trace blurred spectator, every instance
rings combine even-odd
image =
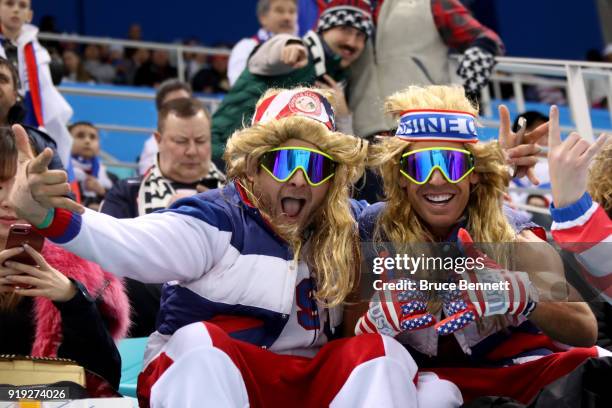
[[[167,79],[173,78],[177,78],[177,70],[170,65],[168,52],[164,50],[153,50],[151,59],[140,66],[135,73],[134,81],[134,85],[141,86],[147,86],[156,87],[161,83]]]
[[[222,157],[227,140],[234,131],[241,128],[252,118],[258,98],[269,88],[276,87],[314,86],[328,88],[334,96],[337,124],[339,131],[352,135],[352,112],[347,108],[344,90],[344,83],[349,67],[358,60],[366,45],[368,37],[372,32],[373,27],[369,0],[335,0],[327,4],[318,21],[317,32],[309,31],[302,39],[288,34],[278,34],[257,47],[249,59],[247,67],[214,113],[212,126],[213,144],[213,156],[216,160]]]
[[[224,184],[224,176],[211,161],[210,124],[209,114],[201,102],[194,98],[180,98],[171,100],[162,105],[158,114],[158,130],[155,134],[159,149],[156,161],[143,177],[119,181],[107,194],[102,206],[101,212],[112,215],[117,218],[132,218],[165,208],[187,192],[194,194],[199,190],[216,188]]]
[[[196,73],[201,69],[206,66],[207,60],[207,54],[188,52],[184,52],[185,70],[185,77],[189,82],[193,78]],[[185,45],[192,46],[197,46],[201,45],[198,40],[192,39],[185,42]]]
[[[214,55],[210,57],[210,67],[203,68],[192,78],[192,87],[195,92],[214,93],[226,93],[229,89],[229,82],[227,77],[228,61],[229,57],[226,55]]]
[[[516,178],[511,181],[511,187],[518,187],[536,189],[550,189],[550,182],[547,157],[547,153],[545,150],[539,154],[541,158],[533,169],[536,176],[540,181],[540,185],[534,185],[526,178]],[[551,202],[552,197],[550,193],[524,192],[512,192],[511,197],[513,202],[521,203],[544,208],[548,208]],[[517,116],[512,127],[513,132],[519,132],[519,121],[521,117],[525,119],[525,132],[529,132],[544,123],[548,122],[548,117],[540,112],[534,111],[527,111]],[[548,134],[539,139],[536,144],[545,148],[548,144]]]
[[[606,108],[608,103],[607,99],[608,79],[607,77],[601,77],[597,78],[585,78],[585,85],[588,99],[593,108]],[[612,42],[601,52],[596,49],[590,49],[586,55],[586,60],[592,62],[612,62]]]
[[[158,115],[158,130],[155,134],[159,147],[159,153],[154,164],[144,176],[119,181],[108,193],[102,205],[101,212],[119,218],[133,218],[166,208],[178,199],[192,195],[199,191],[221,187],[225,182],[225,177],[211,161],[210,116],[201,102],[192,98],[182,98],[169,101],[162,105]],[[137,337],[149,336],[156,328],[155,323],[160,305],[161,285],[146,284],[127,278],[126,282],[129,297],[133,306],[132,318],[134,323],[130,336]],[[166,92],[166,98],[172,91],[176,94],[183,92],[182,88]]]
[[[115,77],[115,68],[102,60],[101,51],[101,47],[95,44],[89,44],[85,47],[84,54],[84,60],[83,64],[84,68],[97,82],[104,83],[112,83]]]
[[[150,51],[146,49],[141,48],[136,50],[128,60],[127,56],[124,64],[125,68],[124,69],[125,83],[132,85],[134,82],[136,73],[140,67],[148,61],[150,57]]]
[[[261,27],[254,36],[240,40],[233,48],[229,60],[228,75],[229,81],[229,85],[232,86],[246,67],[247,60],[250,55],[257,45],[265,41],[275,34],[281,33],[292,34],[297,34],[297,0],[258,0],[256,10],[258,19]]]
[[[82,204],[89,208],[98,211],[100,203],[103,199],[107,191],[112,187],[113,183],[107,172],[106,168],[101,161],[99,156],[100,152],[99,130],[91,123],[87,122],[78,122],[71,125],[69,129],[73,138],[72,155],[72,163],[76,179],[81,190]]]
[[[80,57],[75,51],[69,50],[65,50],[63,54],[64,74],[63,81],[68,82],[81,82],[85,83],[89,82],[93,82],[93,78],[85,69],[82,62]]]
[[[498,35],[473,17],[469,11],[457,0],[438,0],[409,2],[385,0],[378,0],[375,4],[374,17],[376,28],[376,34],[366,47],[361,58],[351,67],[349,83],[349,105],[354,114],[354,126],[355,134],[362,137],[369,137],[394,129],[398,124],[383,114],[380,104],[390,95],[411,85],[447,84],[451,82],[448,54],[451,50],[462,53],[457,71],[468,96],[474,101],[479,100],[480,90],[487,84],[495,63],[494,57],[504,53],[504,46]]]
[[[134,41],[142,41],[142,30],[140,24],[136,23],[132,23],[129,28],[127,35],[127,39]],[[130,48],[126,48],[125,53],[126,58],[130,59],[136,51],[136,48],[128,47]]]
[[[607,44],[602,53],[603,61],[604,62],[612,63],[612,43],[608,43],[610,44]]]
[[[14,66],[6,59],[0,57],[0,127],[5,127],[17,123],[21,123],[25,115],[25,110],[20,100],[21,98],[18,92],[18,75]],[[24,126],[32,144],[37,151],[42,151],[46,147],[50,147],[54,152],[54,157],[48,168],[53,169],[65,170],[56,149],[56,143],[49,135],[38,129],[26,125]]]
[[[70,106],[56,88],[51,73],[51,58],[46,49],[42,47],[38,41],[38,28],[30,24],[33,12],[28,1],[2,0],[0,4],[0,56],[11,62],[17,69],[19,80],[19,93],[23,98],[26,114],[21,122],[37,128],[43,127],[56,142],[59,155],[64,165],[70,168],[70,154],[72,139],[66,126],[73,113]]]
[[[43,15],[40,20],[39,28],[41,32],[50,33],[58,33],[55,22],[55,17],[50,15]],[[51,55],[61,55],[61,46],[57,41],[53,40],[45,40],[41,41],[41,45],[46,48]]]
[[[192,90],[189,84],[176,79],[169,79],[162,83],[158,89],[155,100],[155,106],[158,113],[162,106],[169,101],[182,98],[190,98],[192,95]],[[139,174],[144,175],[149,168],[155,164],[158,151],[158,145],[154,134],[153,133],[145,143],[138,162],[139,170]]]

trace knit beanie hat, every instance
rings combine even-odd
[[[337,26],[348,26],[353,27],[365,33],[368,37],[372,35],[373,27],[370,0],[325,0],[321,9],[321,13],[319,18],[317,30],[322,32]]]

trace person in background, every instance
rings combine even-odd
[[[170,65],[169,54],[167,50],[153,50],[150,59],[139,67],[136,72],[134,78],[134,85],[139,86],[157,87],[164,81],[168,79],[177,77],[177,72],[176,68]]]
[[[192,80],[192,87],[195,92],[212,93],[227,93],[230,87],[227,79],[228,59],[228,55],[212,55],[210,58],[210,67],[203,68],[195,74]]]
[[[289,88],[297,86],[316,86],[329,89],[333,92],[334,107],[336,111],[339,129],[346,134],[352,134],[352,115],[346,104],[344,85],[348,69],[362,53],[367,40],[373,29],[370,3],[366,0],[333,0],[327,3],[319,18],[316,31],[310,31],[301,38],[287,34],[278,34],[260,45],[249,59],[248,65],[214,114],[212,126],[213,148],[213,158],[218,159],[223,155],[226,141],[233,132],[241,128],[252,120],[257,100],[267,89],[278,87]]]
[[[40,44],[37,39],[38,29],[30,24],[33,14],[30,0],[0,0],[0,26],[2,34],[0,36],[0,56],[9,60],[17,69],[19,79],[18,86],[19,92],[23,99],[26,114],[22,122],[36,128],[44,128],[56,143],[59,156],[64,166],[71,175],[70,160],[72,138],[66,126],[72,115],[72,109],[53,84],[50,68],[51,59],[49,53]]]
[[[100,211],[116,218],[135,218],[167,207],[180,198],[192,195],[199,191],[221,187],[225,182],[225,176],[219,171],[211,160],[210,131],[210,119],[208,113],[200,101],[188,98],[171,99],[161,106],[158,118],[158,131],[154,134],[159,146],[159,152],[156,156],[155,163],[143,176],[119,181],[107,194]],[[155,324],[160,305],[161,284],[147,284],[126,277],[127,290],[132,306],[132,319],[134,323],[130,334],[134,337],[148,337],[155,329]]]
[[[80,183],[82,204],[92,209],[97,211],[106,193],[113,185],[113,183],[107,172],[106,168],[99,157],[100,151],[100,142],[98,130],[91,122],[74,122],[69,128],[71,134],[74,138],[72,150],[72,164],[76,179]]]
[[[115,343],[126,335],[129,325],[129,304],[121,281],[98,266],[74,255],[49,241],[45,241],[41,253],[28,246],[5,250],[10,225],[27,223],[18,219],[8,200],[15,178],[17,166],[17,150],[11,128],[0,126],[0,230],[0,354],[32,355],[38,357],[57,357],[70,359],[106,380],[114,389],[118,389],[121,372],[121,359]],[[26,253],[35,262],[34,266],[10,260],[14,256]]]
[[[283,33],[295,35],[297,31],[297,0],[258,0],[256,10],[257,16],[261,27],[255,35],[251,37],[241,39],[233,48],[228,62],[227,75],[230,87],[232,87],[242,72],[246,67],[249,56],[257,46],[274,35],[279,33]]]
[[[457,51],[461,53],[457,74],[471,100],[477,101],[481,88],[487,84],[495,63],[494,57],[505,52],[504,46],[498,35],[475,19],[460,0],[421,0],[408,2],[401,0],[379,0],[373,2],[376,33],[372,42],[367,45],[362,55],[351,68],[349,82],[350,93],[348,97],[350,109],[354,112],[354,133],[361,137],[369,137],[394,130],[395,123],[385,116],[380,106],[383,100],[398,90],[413,85],[450,84],[452,78],[448,51]]]
[[[25,115],[24,108],[21,102],[21,97],[18,91],[18,86],[19,80],[16,68],[7,60],[0,57],[0,126],[9,126],[17,123],[21,123]],[[63,164],[56,150],[57,146],[53,138],[41,130],[30,126],[24,125],[26,131],[30,140],[36,151],[42,151],[45,147],[49,147],[53,150],[54,154],[49,166],[50,169],[59,170],[64,170]]]
[[[163,82],[158,88],[155,99],[155,103],[156,111],[159,112],[161,108],[165,103],[175,99],[184,98],[190,98],[192,95],[192,90],[190,85],[177,79],[170,79]],[[144,175],[147,171],[155,162],[158,151],[159,151],[156,139],[153,133],[146,142],[140,155],[138,166],[140,175]]]
[[[115,68],[110,64],[106,60],[102,53],[102,48],[96,44],[88,44],[85,48],[83,65],[86,72],[98,82],[101,83],[113,83],[116,73]]]
[[[540,159],[534,168],[534,174],[540,183],[535,184],[528,179],[522,178],[513,178],[511,182],[511,186],[525,188],[549,190],[550,188],[547,154],[548,135],[544,135],[539,140],[535,141],[536,145],[542,148],[539,157]],[[542,125],[548,122],[548,117],[540,112],[534,111],[527,111],[517,116],[512,126],[513,132],[519,132],[522,124],[525,133],[530,132]],[[552,196],[546,193],[539,194],[533,191],[525,192],[511,191],[510,195],[512,202],[526,204],[543,208],[548,208],[551,202]]]
[[[65,49],[63,55],[64,75],[62,81],[67,83],[72,82],[93,83],[94,81],[91,75],[86,71],[79,55],[75,51],[70,49]]]

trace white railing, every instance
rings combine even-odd
[[[590,114],[590,105],[586,91],[585,80],[600,80],[603,85],[608,99],[608,109],[612,122],[612,67],[612,63],[585,62],[579,61],[539,59],[525,58],[499,57],[492,78],[494,94],[496,99],[501,99],[501,90],[500,83],[504,82],[513,84],[514,97],[518,112],[525,112],[525,100],[523,92],[523,85],[544,85],[558,87],[566,90],[568,97],[568,102],[577,131],[584,137],[592,141],[596,135],[607,129],[593,129]],[[492,116],[490,103],[491,97],[487,88],[483,94],[483,109],[486,116]]]
[[[516,107],[519,112],[525,111],[525,98],[523,92],[523,85],[541,85],[557,87],[567,90],[568,101],[575,127],[582,136],[592,140],[594,135],[610,129],[593,129],[590,114],[590,107],[584,80],[600,79],[608,98],[608,109],[612,122],[612,63],[604,63],[526,58],[497,57],[497,64],[491,77],[493,93],[496,99],[501,99],[501,83],[512,83]],[[171,52],[176,59],[179,78],[185,80],[185,52],[212,55],[228,55],[229,51],[224,49],[196,46],[93,37],[65,34],[39,33],[39,39],[86,44],[119,45],[125,47],[165,50]],[[82,88],[66,85],[60,87],[61,92],[68,94],[80,94],[117,97],[133,99],[154,99],[154,94],[117,90]],[[484,115],[483,124],[490,127],[497,127],[499,123],[494,119],[486,119],[494,117],[491,105],[491,95],[488,89],[484,89],[482,102]],[[134,133],[150,133],[153,129],[107,124],[95,124],[101,128],[110,131],[122,131]],[[213,113],[220,102],[218,98],[201,97],[201,99]],[[574,127],[564,126],[562,131],[572,131]]]
[[[117,39],[85,36],[70,34],[61,34],[42,32],[38,34],[38,39],[62,42],[69,42],[81,44],[118,45],[127,48],[142,48],[152,50],[164,50],[170,52],[176,59],[177,70],[179,79],[185,82],[185,59],[184,54],[185,52],[197,54],[216,55],[230,55],[230,50],[225,49],[200,46],[191,46],[180,44],[174,44]]]
[[[81,87],[68,85],[60,85],[58,88],[62,94],[67,94],[78,95],[99,96],[112,97],[130,99],[151,100],[155,100],[155,94],[151,92],[139,92],[126,89],[126,90],[118,89],[121,87],[117,87],[114,89],[106,89],[104,88],[98,89],[91,87]],[[211,114],[217,109],[221,101],[218,97],[210,97],[198,95],[197,98],[203,102]]]

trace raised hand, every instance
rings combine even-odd
[[[592,160],[596,155],[610,139],[610,135],[603,134],[592,144],[581,138],[579,134],[572,132],[565,141],[561,141],[559,125],[559,112],[557,107],[553,105],[550,109],[550,126],[548,136],[548,143],[549,147],[548,156],[550,178],[554,205],[559,208],[567,206],[579,200],[586,191],[588,168]]]
[[[533,169],[538,160],[537,155],[541,149],[534,143],[547,134],[548,128],[548,123],[542,124],[535,129],[529,132],[521,131],[514,133],[511,128],[510,114],[507,107],[503,104],[498,107],[500,121],[500,125],[498,141],[506,156],[507,163],[512,167],[514,172],[511,176],[520,178],[526,176],[534,184],[540,184],[536,176]]]
[[[286,45],[283,49],[281,53],[281,59],[283,63],[297,69],[301,68],[306,66],[308,62],[308,52],[305,46],[301,44],[291,43]]]
[[[51,149],[47,148],[35,157],[30,146],[28,137],[24,128],[18,124],[12,126],[18,151],[18,166],[14,184],[9,197],[9,201],[19,217],[25,219],[35,225],[40,225],[44,220],[50,208],[64,208],[74,212],[82,213],[84,208],[66,196],[70,191],[70,186],[67,182],[67,176],[65,172],[60,170],[49,170],[48,166],[54,156]]]
[[[471,237],[465,229],[459,229],[458,240],[466,256],[475,259],[479,257],[484,258],[484,269],[477,271],[471,270],[457,277],[456,281],[463,279],[468,284],[499,284],[500,289],[470,288],[443,292],[441,296],[443,304],[443,311],[447,317],[435,325],[438,335],[447,335],[462,329],[476,320],[477,318],[496,315],[523,315],[528,316],[534,309],[537,303],[538,297],[537,289],[530,281],[527,273],[510,271],[505,270],[475,248]]]

